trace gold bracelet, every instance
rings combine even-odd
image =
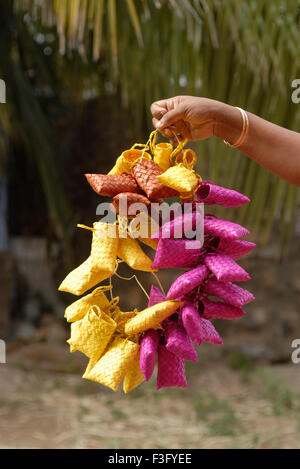
[[[240,112],[242,116],[243,122],[242,131],[239,138],[238,139],[234,144],[230,144],[230,143],[224,140],[224,143],[229,146],[235,148],[237,148],[241,146],[245,141],[247,137],[249,129],[249,120],[246,112],[242,109],[238,107],[236,107]]]

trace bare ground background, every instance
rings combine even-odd
[[[82,380],[81,376],[86,360],[79,354],[69,354],[67,346],[35,343],[10,348],[6,364],[0,365],[1,392],[0,397],[0,448],[186,448],[300,448],[300,365],[287,364],[271,366],[252,362],[244,355],[237,353],[210,361],[206,358],[212,346],[204,345],[206,349],[198,364],[188,364],[187,371],[189,386],[185,389],[169,389],[156,391],[154,379],[126,395],[119,392],[115,393],[95,383]]]

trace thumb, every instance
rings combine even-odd
[[[169,111],[156,123],[156,127],[160,130],[170,126],[171,125],[184,118],[185,116],[185,110],[183,105],[179,105],[174,109]]]

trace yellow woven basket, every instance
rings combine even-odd
[[[120,174],[124,172],[129,173],[130,173],[133,163],[142,157],[145,159],[149,160],[151,159],[151,155],[143,150],[134,148],[125,151],[120,155],[116,161],[115,165],[112,169],[108,174]]]
[[[70,344],[71,352],[78,350],[80,351],[93,360],[99,359],[112,337],[116,329],[117,325],[115,321],[105,313],[97,306],[92,306],[82,320],[71,323],[71,337],[67,342]]]
[[[155,146],[153,151],[154,155],[154,160],[164,172],[165,171],[171,166],[170,156],[173,150],[173,146],[169,143],[163,142],[156,145]]]
[[[93,361],[90,365],[83,376],[83,378],[89,379],[95,381],[108,387],[115,391],[116,391],[131,364],[138,354],[139,348],[138,344],[127,339],[116,337],[114,339],[108,347],[107,350],[97,363],[93,367]]]
[[[69,273],[60,285],[58,289],[59,291],[63,291],[71,293],[75,295],[81,295],[91,288],[111,276],[108,272],[99,271],[97,272],[92,270],[91,263],[91,257],[90,257],[85,261],[78,267]]]
[[[145,331],[152,328],[158,327],[161,321],[165,319],[175,311],[183,302],[173,300],[169,300],[157,304],[150,307],[140,312],[134,317],[131,319],[129,319],[125,326],[125,333],[129,336]]]
[[[156,177],[162,184],[175,190],[181,193],[188,193],[192,191],[196,187],[198,183],[198,179],[196,175],[192,169],[187,168],[181,164],[173,166],[168,169],[163,173]]]
[[[97,288],[91,293],[85,296],[74,302],[66,308],[64,316],[68,322],[72,322],[77,321],[83,318],[88,311],[91,306],[95,305],[102,309],[108,309],[110,304],[104,292],[109,290],[112,287],[108,286],[102,286]]]
[[[118,239],[118,235],[115,226],[107,223],[96,222],[92,225],[94,229],[90,255],[91,259],[91,266],[92,270],[106,272],[110,276],[114,273],[119,240]]]
[[[124,393],[128,393],[129,392],[138,386],[144,381],[144,377],[141,371],[139,362],[140,360],[140,354],[139,352],[136,358],[135,358],[133,362],[130,366],[124,378],[123,385],[123,389]]]

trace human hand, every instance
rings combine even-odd
[[[214,125],[216,121],[216,117],[218,113],[225,104],[211,99],[191,96],[177,96],[172,98],[156,101],[151,106],[151,110],[153,117],[152,121],[154,127],[158,129],[165,137],[172,137],[172,143],[178,144],[176,136],[181,140],[186,138],[190,140],[202,140],[214,135]]]

